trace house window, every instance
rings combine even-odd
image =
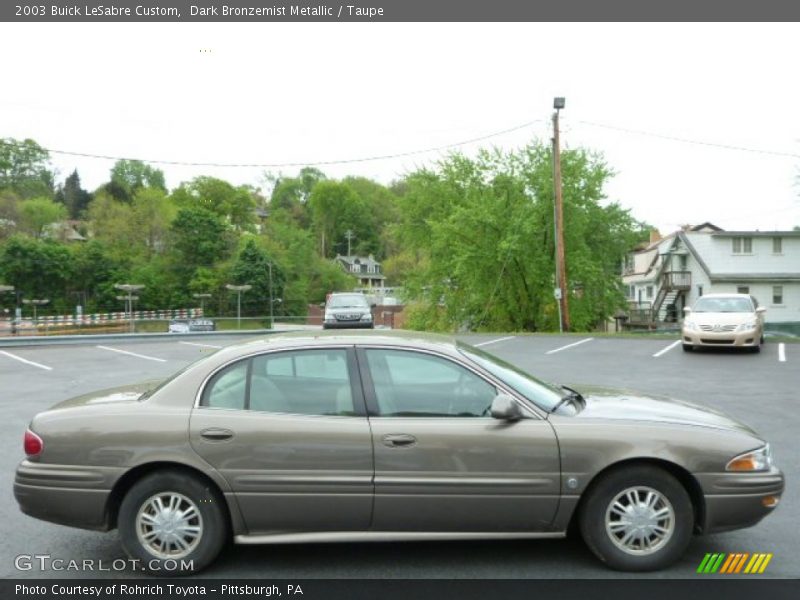
[[[749,288],[749,286],[737,286],[737,293],[742,294],[748,294],[750,293]]]
[[[782,237],[773,237],[772,240],[772,250],[773,254],[782,254]]]
[[[752,254],[752,238],[748,237],[743,237],[741,238],[732,238],[732,250],[734,254]]]
[[[783,305],[783,286],[773,286],[773,292],[772,305]]]
[[[703,295],[703,286],[701,285],[697,285],[697,293],[698,297],[702,297]]]
[[[646,290],[647,300],[652,299],[653,295],[653,287],[654,286],[651,285],[647,286]]]

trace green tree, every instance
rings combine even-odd
[[[41,238],[45,233],[50,225],[64,221],[67,216],[67,212],[64,206],[46,197],[38,197],[22,201],[19,206],[20,220],[21,229],[35,238]]]
[[[254,224],[257,195],[255,191],[247,186],[235,187],[226,181],[212,177],[200,176],[188,183],[183,184],[173,192],[172,197],[176,204],[181,207],[194,207],[206,209],[225,219],[236,229],[241,231],[250,230]]]
[[[310,209],[312,225],[320,244],[320,256],[325,257],[333,257],[337,250],[346,252],[345,232],[349,229],[356,231],[369,231],[369,217],[364,201],[348,184],[340,182],[328,180],[316,184],[309,197],[308,204]],[[344,249],[339,245],[344,241]]]
[[[17,235],[7,240],[0,252],[0,278],[7,284],[12,285],[27,298],[48,298],[57,307],[63,306],[66,286],[72,275],[72,267],[71,256],[66,246],[50,240],[39,240]]]
[[[110,181],[106,186],[106,191],[118,200],[130,203],[137,191],[143,188],[153,188],[165,192],[167,191],[163,172],[139,160],[123,160],[116,161],[111,170]]]
[[[229,256],[231,245],[231,238],[228,228],[218,215],[204,208],[181,208],[172,222],[170,230],[173,250],[177,253],[176,257],[180,270],[193,272],[197,266],[212,266],[216,263],[225,259]]]
[[[74,170],[72,174],[66,178],[63,186],[56,193],[56,200],[64,204],[71,219],[79,219],[88,206],[91,199],[91,195],[81,187],[80,180],[77,170]]]
[[[148,259],[157,253],[163,253],[166,248],[170,225],[177,212],[176,208],[163,190],[156,188],[141,188],[133,196],[131,219],[134,231],[145,250]]]
[[[49,159],[49,152],[30,139],[19,141],[12,138],[1,138],[0,143],[0,190],[6,189],[14,192],[23,199],[39,196],[53,197],[54,177],[48,165]]]
[[[271,296],[273,301],[282,299],[285,279],[282,268],[267,251],[258,244],[254,238],[248,237],[244,241],[230,272],[232,283],[236,285],[251,285],[252,289],[242,294],[242,313],[253,316],[269,314],[270,310],[269,305]],[[280,306],[275,306],[273,312],[280,313]],[[270,264],[272,276],[270,281]]]
[[[488,330],[544,330],[557,328],[557,309],[552,291],[554,287],[552,181],[552,164],[549,146],[534,145],[515,153],[483,152],[474,161],[455,154],[444,160],[436,171],[421,171],[406,178],[407,189],[400,202],[403,220],[397,232],[405,250],[405,263],[416,265],[407,280],[407,292],[418,301],[413,311],[412,326],[446,329],[465,327]],[[573,328],[585,331],[609,315],[622,302],[618,276],[620,259],[641,235],[641,226],[616,204],[604,204],[603,185],[612,174],[599,155],[580,149],[565,151],[562,156],[567,265]]]

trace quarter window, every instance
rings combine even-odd
[[[206,387],[203,396],[202,405],[213,408],[238,409],[244,409],[246,405],[247,389],[247,379],[249,360],[245,360],[236,363],[215,374]]]
[[[401,350],[367,349],[365,353],[372,378],[379,410],[381,416],[453,417],[478,417],[488,415],[488,409],[497,393],[496,388],[471,371],[447,359],[427,354]]]

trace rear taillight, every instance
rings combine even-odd
[[[24,440],[24,450],[27,456],[38,456],[43,450],[43,440],[36,434],[29,429],[25,431]]]

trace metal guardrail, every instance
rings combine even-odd
[[[211,332],[165,333],[143,333],[62,335],[34,336],[0,337],[0,347],[14,347],[27,346],[83,344],[89,343],[140,340],[173,339],[215,336],[248,336],[280,333],[287,330],[278,331],[271,329],[253,329],[251,330],[227,330]]]

